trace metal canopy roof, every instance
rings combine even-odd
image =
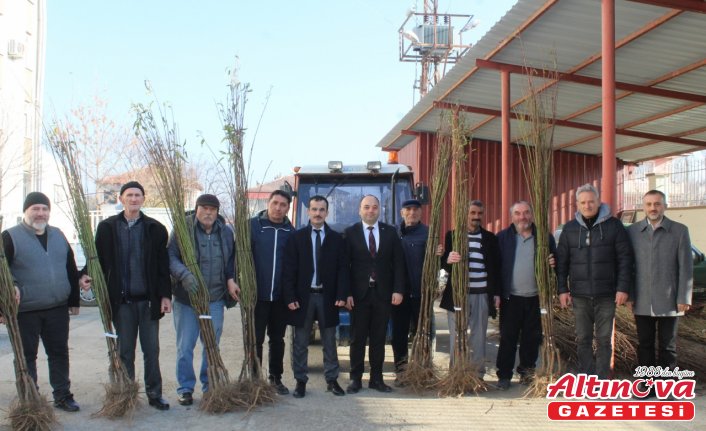
[[[511,99],[513,109],[521,104],[528,77],[521,74],[523,66],[553,70],[563,75],[557,85],[557,122],[554,135],[554,148],[566,151],[597,155],[601,153],[601,2],[597,0],[520,0],[377,144],[385,150],[399,150],[414,140],[418,132],[435,132],[439,126],[441,113],[448,104],[461,105],[466,125],[470,127],[475,138],[501,141],[501,80],[498,68],[511,68]],[[706,148],[706,2],[699,0],[615,0],[616,157],[625,161],[637,162]],[[518,130],[516,120],[510,120],[514,143]]]

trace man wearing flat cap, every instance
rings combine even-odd
[[[194,241],[197,261],[209,294],[209,315],[215,331],[217,344],[219,343],[223,327],[224,309],[235,306],[240,290],[235,281],[235,253],[233,232],[219,213],[220,203],[217,197],[211,194],[203,194],[197,198],[195,214],[188,216],[187,221]],[[200,334],[199,317],[191,304],[189,295],[198,289],[197,280],[184,263],[173,232],[168,244],[169,264],[170,273],[175,282],[174,291],[174,321],[177,345],[177,362],[176,366],[178,403],[187,406],[193,404],[193,394],[196,384],[196,377],[193,364],[193,352]],[[199,376],[203,393],[208,392],[208,381],[206,352],[204,348]]]
[[[121,186],[119,198],[123,211],[102,221],[98,225],[95,239],[98,256],[107,284],[120,355],[130,377],[135,380],[135,352],[138,334],[143,355],[145,388],[149,405],[159,410],[169,410],[169,405],[162,397],[162,380],[159,362],[159,319],[171,311],[171,287],[166,246],[168,236],[166,228],[158,221],[145,215],[141,210],[145,197],[143,186],[134,180]]]
[[[53,390],[54,406],[69,413],[80,410],[70,390],[68,337],[69,333],[69,314],[77,315],[79,311],[79,285],[86,288],[91,285],[88,276],[81,276],[76,266],[73,252],[63,233],[57,228],[48,225],[51,206],[47,196],[39,192],[31,192],[26,197],[23,207],[24,215],[21,223],[2,232],[4,252],[17,289],[21,293],[17,318],[28,370],[36,385],[37,379],[36,362],[40,336],[48,358],[49,378]]]
[[[403,202],[400,212],[402,219],[398,232],[401,240],[407,271],[405,297],[400,304],[392,306],[391,316],[392,320],[392,344],[396,374],[403,371],[408,361],[408,346],[410,329],[415,334],[420,311],[421,301],[421,286],[422,272],[429,229],[421,220],[422,214],[421,203],[414,198]]]

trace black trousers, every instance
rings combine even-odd
[[[382,369],[384,364],[386,331],[391,311],[391,295],[382,294],[377,287],[370,287],[367,292],[365,297],[356,301],[351,313],[351,328],[352,336],[350,348],[350,363],[351,367],[350,376],[351,380],[360,380],[364,371],[364,360],[366,343],[369,343],[370,381],[382,381]]]
[[[421,298],[407,296],[400,305],[391,307],[392,329],[392,338],[391,343],[393,351],[396,371],[400,371],[400,367],[408,362],[408,350],[409,336],[410,332],[414,335],[418,322],[421,303]]]
[[[162,380],[159,362],[159,320],[151,320],[150,301],[144,300],[125,304],[121,304],[113,318],[118,339],[118,346],[120,357],[131,379],[135,380],[135,355],[137,339],[139,334],[140,345],[143,353],[145,391],[149,398],[158,398],[162,396]]]
[[[678,326],[678,317],[658,317],[635,315],[636,326],[639,344],[637,349],[639,366],[656,366],[669,367],[671,371],[676,367],[677,363],[676,342]],[[658,343],[658,356],[655,355],[656,340]]]
[[[274,301],[262,301],[258,300],[255,310],[255,319],[256,345],[258,358],[262,363],[263,345],[266,333],[269,340],[268,344],[269,348],[269,376],[277,378],[281,378],[283,371],[283,362],[285,350],[284,338],[286,330],[286,316],[288,309],[282,300]]]
[[[51,309],[18,313],[17,319],[27,366],[30,375],[36,384],[37,380],[37,370],[36,363],[40,337],[48,359],[49,378],[53,391],[54,400],[59,401],[72,396],[70,391],[68,338],[69,334],[69,313],[67,304]]]
[[[508,300],[503,298],[500,309],[500,343],[496,362],[498,379],[512,379],[513,369],[515,363],[518,341],[520,361],[517,371],[520,375],[530,374],[534,372],[542,339],[542,333],[539,296],[525,297],[511,295]]]

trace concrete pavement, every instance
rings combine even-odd
[[[200,387],[195,391],[195,406],[183,407],[176,402],[175,359],[175,336],[171,314],[162,319],[160,330],[161,362],[164,385],[164,396],[172,406],[168,412],[160,412],[148,407],[143,395],[141,406],[132,419],[112,420],[90,418],[91,414],[99,410],[103,393],[102,385],[107,379],[107,351],[97,309],[83,307],[79,316],[72,317],[70,338],[72,390],[81,406],[80,413],[71,414],[57,411],[61,430],[121,430],[127,427],[138,430],[173,429],[263,430],[268,429],[347,430],[410,429],[439,430],[475,429],[484,430],[655,430],[686,431],[706,428],[706,404],[701,387],[696,400],[696,419],[690,423],[674,422],[551,422],[546,418],[547,401],[543,399],[522,399],[524,387],[514,382],[510,390],[503,392],[492,389],[477,396],[439,399],[433,393],[417,396],[396,388],[392,394],[380,394],[365,387],[359,394],[337,397],[325,392],[320,344],[310,347],[310,378],[305,399],[295,399],[291,396],[280,397],[276,405],[263,407],[249,414],[241,413],[210,415],[199,412],[196,407],[201,398]],[[242,362],[242,338],[239,308],[226,311],[225,327],[221,345],[223,359],[232,376],[237,378]],[[15,395],[13,358],[4,326],[0,330],[0,408],[7,408]],[[435,360],[439,366],[445,366],[448,362],[448,335],[445,313],[437,309],[438,339]],[[497,322],[492,320],[489,329],[489,343],[486,380],[493,385],[496,381],[493,370],[497,344]],[[40,392],[52,396],[48,382],[46,360],[41,349],[38,364]],[[342,374],[339,380],[344,389],[348,382],[348,347],[338,347]],[[284,382],[293,391],[294,383],[289,364],[289,342],[288,338]],[[391,350],[388,345],[385,379],[391,385],[394,379]],[[136,367],[139,376],[142,372],[141,355],[138,351]],[[200,346],[195,357],[200,358]],[[2,429],[9,429],[5,421]]]

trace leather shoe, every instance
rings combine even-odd
[[[357,393],[361,390],[362,386],[361,381],[359,380],[352,380],[345,391],[349,394],[353,394]]]
[[[274,387],[276,391],[279,395],[285,395],[289,394],[289,390],[288,389],[282,382],[280,377],[276,377],[270,376],[269,379],[270,385]]]
[[[327,392],[331,392],[336,396],[341,396],[346,395],[344,391],[336,380],[332,380],[332,381],[327,382]]]
[[[297,381],[295,389],[292,395],[296,398],[303,398],[306,394],[306,382],[301,381]]]
[[[178,399],[178,403],[183,406],[189,406],[193,404],[193,397],[191,392],[185,392],[181,394],[180,393]]]
[[[80,406],[75,401],[71,395],[61,400],[54,400],[54,407],[62,410],[66,412],[76,412],[80,410]]]
[[[370,381],[369,384],[369,388],[377,390],[379,392],[387,393],[392,392],[392,388],[384,383],[381,379],[380,381]]]
[[[168,403],[161,397],[156,397],[152,398],[149,398],[149,405],[157,409],[158,410],[164,411],[169,410],[170,407]]]

